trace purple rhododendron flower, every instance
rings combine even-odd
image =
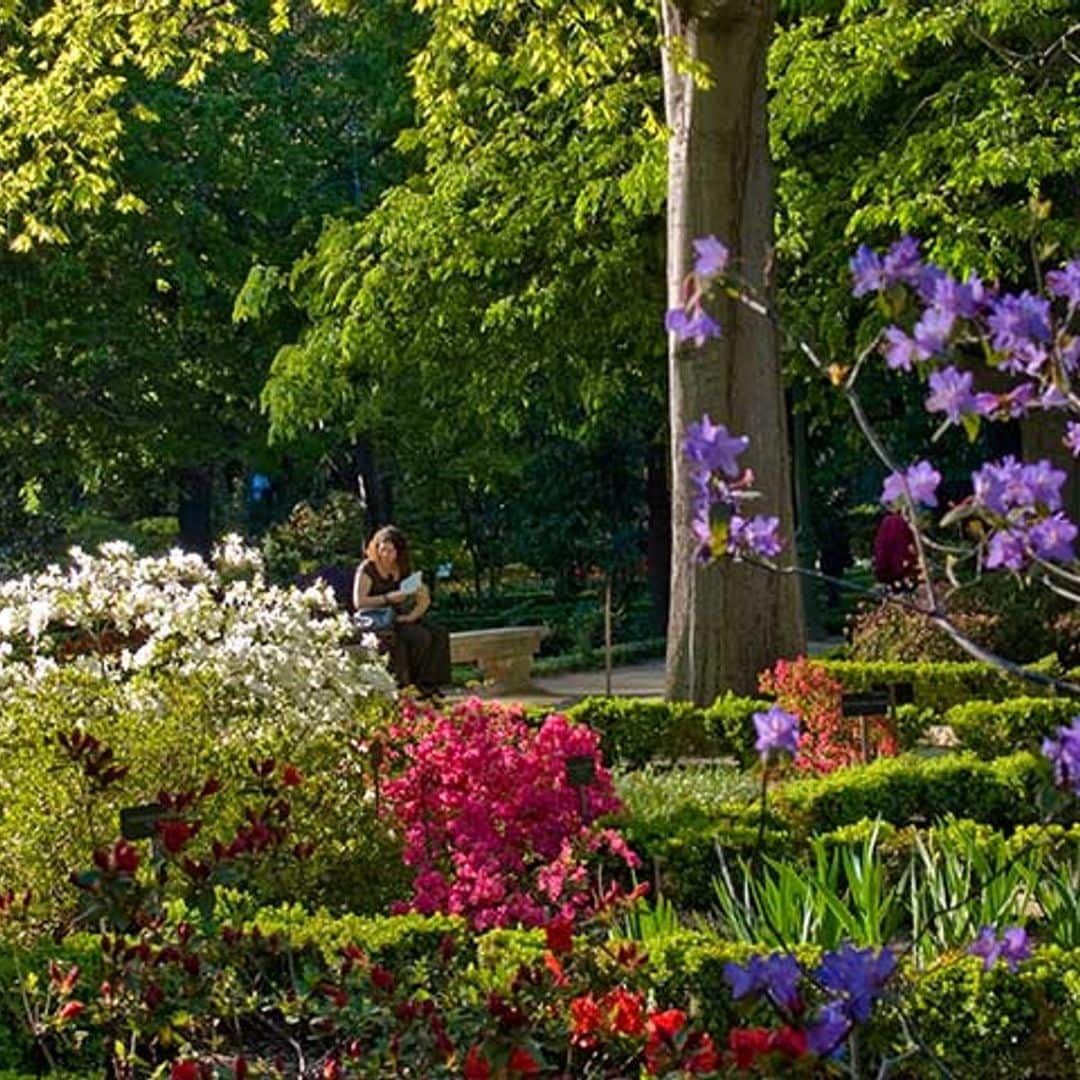
[[[832,1053],[847,1035],[851,1028],[851,1023],[846,1014],[843,1004],[839,1002],[830,1002],[821,1008],[810,1025],[806,1028],[807,1046],[810,1052],[818,1056],[825,1056]]]
[[[987,300],[987,290],[979,276],[972,273],[964,283],[960,283],[947,274],[943,274],[935,280],[931,301],[941,312],[949,314],[953,318],[972,319],[978,314],[981,307]]]
[[[888,505],[903,499],[905,484],[913,502],[930,507],[937,507],[936,490],[941,481],[941,475],[929,462],[924,460],[912,466],[903,474],[895,472],[889,475],[884,482],[881,498],[882,503]]]
[[[795,755],[798,749],[799,727],[797,718],[778,706],[773,706],[765,713],[753,713],[753,720],[757,734],[755,747],[764,761],[777,754]]]
[[[945,412],[948,420],[954,423],[963,415],[974,411],[976,404],[972,391],[973,377],[972,372],[962,372],[952,365],[931,373],[929,379],[929,385],[932,392],[924,405],[929,412]]]
[[[908,372],[912,369],[913,363],[928,359],[929,355],[917,342],[896,326],[890,326],[884,332],[884,351],[887,365],[890,369]]]
[[[712,234],[703,238],[695,239],[692,243],[696,256],[693,268],[695,274],[701,279],[709,279],[723,273],[726,268],[729,257],[729,249]]]
[[[1013,530],[999,530],[991,536],[987,550],[986,569],[1007,569],[1015,571],[1022,570],[1027,561],[1027,556],[1022,535]]]
[[[1028,538],[1032,550],[1038,558],[1050,561],[1071,562],[1075,557],[1074,544],[1078,531],[1077,526],[1061,513],[1057,513],[1036,523],[1029,531]]]
[[[1056,785],[1063,788],[1070,788],[1075,793],[1080,793],[1080,715],[1076,715],[1069,727],[1061,726],[1056,737],[1043,739],[1042,752],[1052,765],[1054,780]]]
[[[992,512],[1003,516],[1018,508],[1033,507],[1038,504],[1053,512],[1061,508],[1061,490],[1067,475],[1061,470],[1055,469],[1047,458],[1031,465],[1023,465],[1010,455],[996,463],[988,463],[972,475],[973,487],[976,502]]]
[[[886,947],[876,954],[873,948],[858,949],[846,942],[836,950],[825,955],[817,972],[817,980],[824,987],[844,996],[841,1004],[849,1018],[857,1022],[865,1022],[869,1017],[874,999],[881,995],[896,966],[896,956]]]
[[[1051,511],[1060,509],[1062,502],[1061,489],[1067,478],[1065,472],[1054,468],[1047,458],[1036,463],[1024,466],[1021,472],[1022,483],[1026,486],[1031,502],[1041,504]]]
[[[882,271],[886,288],[896,284],[906,284],[917,288],[920,284],[924,268],[919,253],[920,241],[909,235],[905,235],[891,246],[882,263]]]
[[[753,955],[744,966],[730,961],[723,969],[724,978],[731,989],[733,998],[737,1000],[752,995],[766,994],[778,1007],[795,1010],[800,1001],[798,986],[803,973],[796,959],[789,954],[773,953],[766,957]]]
[[[1080,305],[1080,260],[1073,260],[1064,266],[1062,270],[1049,272],[1046,276],[1046,284],[1047,290],[1056,296],[1066,298],[1070,311]]]
[[[721,471],[730,477],[736,477],[741,472],[737,459],[749,446],[749,438],[745,436],[731,436],[724,424],[713,424],[709,415],[705,414],[700,422],[689,424],[684,441],[684,452],[687,458],[709,472]]]
[[[773,559],[781,553],[783,545],[779,530],[779,519],[774,516],[754,516],[748,520],[737,515],[731,518],[729,533],[729,549],[733,554],[742,551]]]
[[[1066,424],[1066,433],[1063,440],[1064,444],[1074,457],[1080,457],[1080,422],[1075,422],[1071,421]]]
[[[940,308],[932,307],[926,310],[914,327],[913,336],[920,349],[928,355],[932,355],[944,353],[955,322],[955,314]]]
[[[1007,371],[1037,374],[1046,361],[1047,351],[1041,346],[1050,339],[1050,302],[1026,291],[1019,295],[1007,294],[993,302],[987,323],[991,333],[991,341],[994,348],[1007,354],[1007,360],[1002,366]]]
[[[878,291],[884,284],[884,280],[882,262],[877,253],[865,245],[860,245],[855,254],[850,260],[849,264],[853,278],[853,284],[852,295],[857,298],[872,292]]]
[[[1060,362],[1067,375],[1074,375],[1080,366],[1080,337],[1072,337],[1064,341],[1059,351]]]
[[[720,325],[705,310],[699,309],[691,314],[681,308],[673,308],[668,311],[665,318],[665,326],[668,331],[674,333],[679,343],[692,339],[699,348],[707,339],[720,337],[722,332]]]
[[[999,939],[993,927],[983,926],[978,937],[968,947],[968,954],[983,957],[983,970],[989,970],[995,966],[999,959],[1004,959],[1010,972],[1015,972],[1019,963],[1031,956],[1031,945],[1026,931],[1019,926],[1007,927]]]

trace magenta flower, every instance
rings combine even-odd
[[[794,757],[798,750],[799,727],[797,718],[774,704],[767,712],[753,714],[753,720],[757,734],[755,748],[761,756],[763,761],[768,761],[771,757],[784,754]]]

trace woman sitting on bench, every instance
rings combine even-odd
[[[422,584],[414,591],[403,591],[400,586],[412,571],[408,545],[403,532],[389,524],[377,531],[366,548],[366,557],[357,569],[353,586],[353,607],[359,614],[366,610],[392,607],[396,614],[391,628],[378,634],[389,646],[391,668],[400,687],[415,687],[422,696],[432,696],[450,682],[449,634],[443,627],[422,621],[431,603],[429,590]]]

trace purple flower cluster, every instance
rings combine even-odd
[[[889,475],[884,482],[881,500],[882,504],[891,505],[904,499],[905,489],[914,504],[932,507],[938,506],[936,490],[942,479],[941,475],[929,462],[924,460],[912,466],[902,474],[895,472]]]
[[[978,937],[967,949],[969,954],[982,957],[984,970],[991,970],[1000,960],[1004,960],[1010,972],[1015,972],[1019,963],[1031,956],[1031,945],[1026,931],[1018,926],[1006,928],[999,937],[992,926],[983,926]]]
[[[665,327],[680,343],[691,339],[698,348],[711,338],[720,338],[722,331],[720,324],[702,308],[703,289],[713,279],[724,274],[730,257],[727,247],[713,235],[692,241],[695,257],[693,270],[688,281],[688,298],[682,306],[669,309],[665,318]]]
[[[774,704],[768,711],[752,714],[757,736],[755,747],[764,762],[784,754],[794,757],[797,753],[799,740],[799,727],[797,718]]]
[[[1077,527],[1061,512],[1062,502],[1061,490],[1067,478],[1065,472],[1057,469],[1046,459],[1033,464],[1024,464],[1009,456],[998,462],[988,463],[972,474],[973,505],[988,516],[997,527],[990,538],[987,550],[986,566],[991,569],[1000,568],[1021,571],[1033,558],[1062,563],[1071,562],[1075,557],[1074,543],[1078,533]]]
[[[724,424],[714,424],[707,413],[701,421],[689,424],[683,444],[684,455],[691,464],[691,481],[693,485],[693,531],[699,542],[699,556],[706,559],[727,554],[736,557],[754,556],[771,559],[782,551],[778,517],[760,515],[748,517],[739,512],[741,505],[755,494],[749,490],[753,475],[741,467],[738,460],[749,444],[749,437],[732,435]]]
[[[1041,750],[1051,763],[1055,784],[1059,787],[1080,795],[1080,715],[1079,713],[1068,727],[1060,727],[1056,737],[1044,739]]]
[[[1069,402],[1061,387],[1080,367],[1080,335],[1069,333],[1069,321],[1080,306],[1080,259],[1046,275],[1048,298],[1025,291],[1018,294],[998,293],[973,274],[961,283],[934,264],[922,262],[917,240],[906,235],[881,256],[862,245],[850,262],[854,297],[877,292],[893,302],[910,290],[921,304],[910,330],[894,324],[886,328],[881,346],[889,368],[909,372],[917,364],[939,365],[955,350],[973,344],[977,356],[986,344],[995,352],[994,364],[1002,370],[1027,379],[1004,393],[974,392],[974,374],[949,363],[930,374],[927,410],[944,414],[947,423],[956,423],[968,416],[1009,419],[1033,409],[1064,409]],[[1069,435],[1065,441],[1074,454],[1080,455],[1080,436]],[[1064,318],[1055,318],[1053,299],[1065,302]]]
[[[832,1053],[856,1023],[864,1023],[869,1019],[874,1001],[882,996],[896,966],[896,957],[890,949],[856,948],[848,942],[825,954],[813,978],[815,984],[832,995],[815,1013],[805,1029],[808,1049],[819,1056]],[[774,953],[766,957],[753,956],[745,965],[729,963],[724,967],[724,977],[736,1000],[749,996],[766,996],[788,1014],[801,1014],[804,1004],[798,987],[802,972],[795,958],[788,954]]]
[[[773,953],[765,957],[753,955],[744,966],[731,962],[725,965],[723,972],[726,981],[731,989],[733,998],[738,1000],[748,996],[767,996],[779,1007],[790,1012],[801,1009],[801,999],[798,987],[803,975],[801,968],[794,956],[784,953]]]

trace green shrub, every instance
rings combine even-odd
[[[821,665],[843,685],[845,692],[862,692],[883,684],[911,684],[914,691],[914,703],[918,706],[932,709],[940,715],[953,705],[973,700],[1001,700],[1022,695],[1039,694],[1038,685],[1008,675],[988,665],[975,662],[888,662],[882,661],[822,660]],[[1033,667],[1047,673],[1040,664]]]
[[[110,845],[119,834],[119,809],[156,801],[159,792],[200,788],[211,775],[223,781],[223,790],[214,797],[214,821],[205,825],[216,837],[238,825],[251,775],[249,760],[271,758],[296,765],[307,781],[290,792],[290,830],[297,839],[314,844],[312,857],[252,880],[263,900],[301,895],[310,903],[373,912],[402,895],[407,881],[397,841],[378,823],[370,784],[365,784],[363,766],[350,752],[354,729],[312,728],[283,722],[247,725],[226,685],[207,676],[185,676],[175,673],[137,674],[123,685],[70,666],[35,686],[12,689],[0,702],[0,726],[5,742],[5,768],[0,771],[0,879],[13,888],[30,888],[44,915],[57,916],[70,909],[77,896],[68,876],[88,865],[92,851]],[[105,784],[61,744],[60,736],[76,730],[97,740],[126,773]],[[371,698],[359,708],[378,713],[386,704]],[[242,739],[229,738],[231,727],[246,733]]]
[[[777,788],[774,797],[778,813],[803,837],[878,817],[895,825],[925,824],[948,815],[976,820],[1005,830],[1037,820],[1036,791],[1048,776],[1046,762],[1034,755],[1025,752],[987,763],[967,754],[925,758],[907,755],[841,770],[821,778],[792,780]]]
[[[1023,748],[1036,748],[1044,737],[1053,733],[1060,726],[1069,724],[1080,711],[1080,703],[1069,698],[1023,697],[999,702],[974,701],[952,706],[945,715],[944,722],[950,725],[962,745],[984,758],[993,758]]]
[[[566,714],[573,720],[587,724],[600,732],[605,761],[638,768],[651,760],[672,761],[682,758],[730,756],[744,762],[754,759],[752,713],[768,709],[768,703],[727,694],[705,710],[685,702],[668,702],[657,699],[605,697],[598,696],[587,698],[571,707]]]

